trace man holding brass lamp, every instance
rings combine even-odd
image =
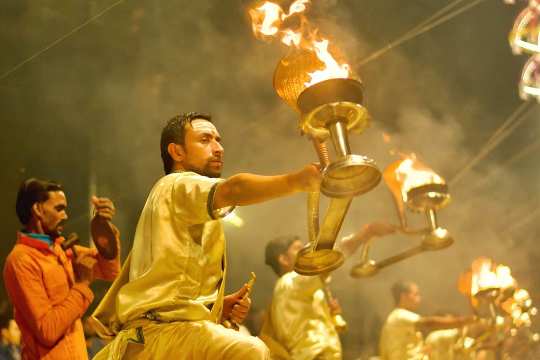
[[[425,333],[436,330],[460,328],[473,321],[473,317],[435,316],[421,316],[416,313],[421,301],[421,298],[418,285],[412,282],[399,281],[392,286],[392,293],[396,306],[389,315],[383,327],[380,342],[380,356],[382,360],[425,360],[429,359],[429,347],[425,345],[422,333]]]
[[[342,359],[342,351],[338,332],[343,331],[347,325],[340,315],[341,309],[336,299],[332,297],[327,284],[328,276],[304,276],[293,271],[297,255],[304,245],[297,236],[286,236],[273,239],[267,244],[265,254],[265,261],[279,277],[274,288],[272,302],[260,335],[271,351],[273,359],[283,360],[288,359],[302,360],[323,359]],[[361,244],[373,238],[388,235],[396,231],[395,227],[389,224],[376,222],[364,225],[361,231],[338,240],[334,247],[348,257],[353,254]]]
[[[161,134],[161,154],[166,175],[157,181],[150,193],[140,216],[130,257],[125,263],[121,274],[94,313],[98,333],[115,339],[97,355],[95,359],[235,359],[268,359],[268,350],[260,340],[223,326],[224,322],[240,324],[245,318],[250,305],[247,285],[232,295],[224,296],[226,271],[225,240],[222,225],[219,220],[236,206],[255,204],[299,192],[314,191],[320,187],[320,171],[316,165],[308,165],[297,172],[275,176],[262,176],[251,174],[238,174],[226,179],[220,179],[223,163],[224,150],[221,144],[221,137],[208,114],[188,113],[170,119]]]
[[[115,211],[113,203],[109,199],[93,197],[92,202],[97,212],[91,223],[91,231],[97,249],[77,246],[65,249],[66,240],[62,237],[63,224],[67,218],[67,200],[61,186],[53,182],[31,178],[22,183],[17,196],[16,211],[23,228],[18,234],[17,243],[7,258],[4,269],[4,280],[7,291],[14,308],[15,319],[21,331],[22,339],[22,358],[27,359],[79,359],[83,360],[88,359],[81,318],[94,298],[89,285],[96,278],[113,280],[120,271],[119,246],[119,232],[111,222]]]

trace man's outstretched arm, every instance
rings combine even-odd
[[[241,206],[259,203],[285,196],[298,192],[316,191],[320,188],[321,175],[318,165],[310,164],[301,169],[300,171],[288,174],[271,176],[266,176],[244,173],[235,175],[218,184],[214,195],[213,208],[218,209],[230,206]]]

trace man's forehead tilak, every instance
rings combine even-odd
[[[214,124],[206,120],[202,119],[196,119],[191,122],[192,129],[198,131],[211,133],[215,135],[219,135],[219,133],[217,129],[214,125]]]

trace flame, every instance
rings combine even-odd
[[[308,3],[309,5],[310,0],[296,0],[291,4],[289,8],[289,12],[286,17],[288,17],[294,14],[304,12],[307,8]]]
[[[407,194],[411,189],[429,184],[443,184],[445,183],[443,179],[433,171],[416,160],[416,156],[414,154],[406,156],[406,157],[395,170],[396,180],[401,183],[401,190],[403,199],[406,203],[408,199]]]
[[[351,72],[348,64],[338,62],[329,50],[330,41],[318,35],[318,30],[314,29],[307,25],[304,15],[311,0],[296,0],[290,6],[287,13],[278,4],[268,1],[264,2],[261,6],[249,10],[254,34],[257,38],[277,37],[284,44],[290,47],[292,46],[313,52],[321,62],[321,68],[308,74],[310,79],[304,85],[308,87],[325,80],[336,78],[348,78]],[[299,24],[296,29],[288,27],[286,20],[294,16],[300,16]]]
[[[532,300],[528,291],[522,288],[518,288],[516,280],[512,277],[510,268],[508,266],[495,264],[491,259],[485,257],[481,257],[473,261],[470,271],[464,274],[464,278],[460,280],[460,285],[465,285],[468,283],[470,287],[470,293],[462,291],[467,289],[459,289],[468,296],[472,295],[471,300],[473,304],[479,300],[474,296],[485,290],[495,290],[500,289],[505,291],[498,292],[492,300],[493,304],[499,309],[497,311],[500,315],[496,319],[502,323],[506,323],[505,319],[508,319],[512,327],[511,331],[517,331],[516,329],[522,327],[530,327],[532,324],[532,317],[536,316],[538,310],[532,306]],[[470,279],[470,281],[462,281],[465,279]]]
[[[480,291],[494,289],[505,289],[510,288],[516,285],[516,280],[512,277],[510,268],[503,265],[495,265],[490,258],[479,258],[474,261],[472,267],[472,272],[471,293],[473,296],[480,292]]]
[[[517,289],[512,297],[505,301],[502,305],[503,310],[510,316],[515,327],[527,326],[527,327],[531,326],[532,322],[532,317],[536,315],[537,309],[532,307],[532,301],[529,294],[527,290],[523,289]]]
[[[297,0],[290,5],[288,13],[285,13],[283,9],[278,4],[268,1],[264,2],[261,6],[248,10],[252,21],[252,29],[256,37],[273,36],[278,36],[283,41],[284,36],[290,37],[293,32],[297,38],[302,36],[301,31],[294,31],[289,28],[281,29],[285,20],[296,14],[301,14],[306,10],[310,0]],[[294,44],[299,46],[299,42]],[[286,42],[283,43],[287,44],[291,46]]]
[[[267,36],[272,36],[276,35],[279,31],[279,27],[281,23],[283,15],[283,11],[280,6],[274,3],[267,1],[262,5],[254,9],[248,10],[252,20],[252,30],[256,36],[262,35]]]
[[[290,29],[286,29],[281,40],[282,42],[288,46],[292,46],[293,45],[297,47],[299,46],[302,39],[302,34],[299,32],[294,32],[294,31]]]
[[[348,64],[344,64],[340,65],[333,57],[328,50],[329,40],[323,40],[318,42],[314,42],[314,46],[316,54],[319,59],[324,64],[324,68],[308,74],[310,76],[311,80],[305,84],[307,88],[308,87],[320,82],[330,79],[335,78],[349,78],[350,68]]]

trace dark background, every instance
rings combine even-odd
[[[285,48],[259,41],[252,36],[246,13],[250,0],[204,1],[124,1],[121,4],[0,81],[1,157],[0,256],[3,260],[13,246],[18,225],[14,210],[15,193],[21,180],[30,176],[54,179],[65,185],[69,203],[69,229],[88,239],[89,199],[92,194],[113,198],[118,210],[115,221],[122,232],[123,256],[129,251],[137,218],[152,184],[160,177],[159,134],[164,122],[177,113],[192,111],[211,112],[222,135],[226,152],[225,177],[240,172],[271,174],[294,170],[316,159],[310,145],[297,131],[297,116],[272,90],[272,73]],[[507,6],[502,1],[490,0],[361,67],[356,64],[450,2],[439,0],[378,1],[372,0],[315,0],[308,15],[344,53],[367,87],[367,106],[374,119],[372,127],[352,140],[354,152],[372,156],[382,169],[394,160],[390,149],[412,152],[447,179],[451,179],[478,151],[499,125],[521,104],[516,88],[526,56],[513,56],[506,38],[522,5]],[[440,221],[456,237],[456,244],[447,250],[425,254],[391,267],[369,280],[355,280],[348,276],[349,267],[358,261],[358,254],[334,274],[332,288],[342,304],[350,329],[343,339],[346,359],[373,352],[382,322],[392,306],[389,288],[397,279],[418,281],[424,296],[422,313],[441,311],[468,313],[467,300],[456,291],[457,276],[478,256],[485,255],[512,267],[516,279],[538,299],[539,275],[536,267],[540,254],[536,244],[539,229],[538,108],[535,104],[527,119],[510,137],[450,188],[453,198],[452,204],[440,212]],[[265,243],[275,236],[294,233],[306,237],[304,196],[298,196],[237,210],[246,223],[241,229],[226,225],[230,269],[227,288],[232,292],[248,279],[251,270],[259,276],[253,295],[255,309],[268,305],[275,276],[262,260]],[[111,0],[59,2],[51,1],[5,0],[0,3],[0,75],[111,5]],[[355,200],[342,230],[343,235],[357,230],[365,223],[378,219],[397,222],[389,193],[382,182],[375,190]],[[395,235],[374,244],[373,256],[380,259],[419,240]],[[101,283],[95,285],[98,299],[107,286]],[[383,143],[383,131],[391,136],[391,144]]]

